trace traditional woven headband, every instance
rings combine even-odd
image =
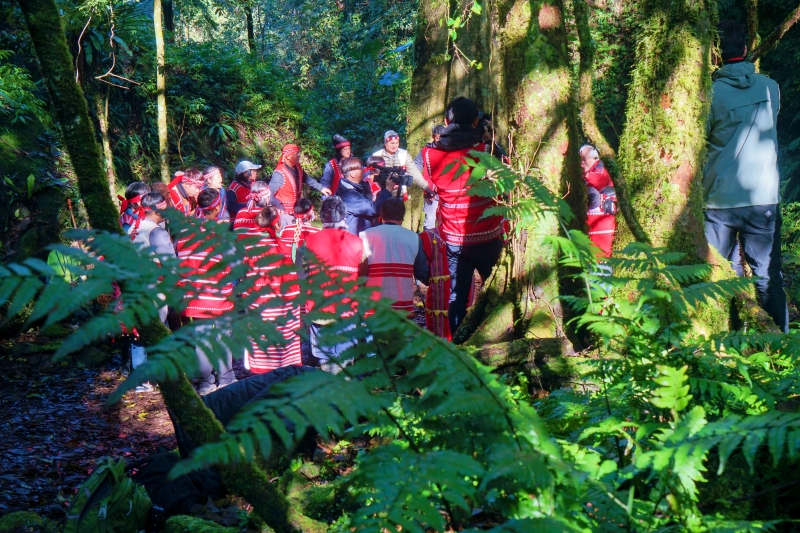
[[[163,210],[167,209],[167,201],[165,200],[161,202],[157,204],[156,204],[155,208],[159,210]]]
[[[193,185],[199,188],[203,186],[204,184],[203,178],[197,179],[192,178],[189,174],[184,174],[181,179],[183,184]]]
[[[351,146],[351,145],[350,141],[344,141],[334,145],[334,149],[338,150],[344,147]]]
[[[203,178],[206,183],[212,178],[216,176],[221,176],[219,169],[214,168],[214,169],[207,173],[203,175]]]
[[[121,201],[120,208],[120,214],[124,213],[132,204],[137,204],[141,202],[142,198],[140,195],[138,195],[128,200],[118,194],[117,198]]]
[[[208,206],[201,209],[205,212],[210,212],[221,204],[221,200],[222,196],[221,195],[217,195],[216,199]]]

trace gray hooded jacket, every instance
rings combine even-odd
[[[776,126],[780,96],[777,83],[764,75],[756,74],[753,64],[747,61],[725,65],[715,74],[711,111],[707,123],[708,157],[704,171],[703,189],[707,208],[718,209],[775,204],[779,203],[779,174],[777,164],[777,137]]]

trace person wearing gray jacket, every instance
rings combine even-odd
[[[719,25],[723,65],[714,75],[712,103],[707,125],[708,155],[704,170],[703,188],[705,203],[705,232],[708,242],[730,261],[735,261],[737,237],[741,245],[744,257],[759,280],[755,283],[760,303],[783,332],[788,331],[788,311],[782,282],[780,246],[781,220],[779,205],[779,173],[777,165],[777,120],[780,104],[780,95],[777,83],[766,76],[756,73],[754,64],[746,60],[746,31],[743,25],[734,21],[722,21]]]

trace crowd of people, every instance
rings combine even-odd
[[[469,195],[470,168],[464,166],[472,151],[487,151],[505,163],[509,159],[492,139],[491,124],[468,98],[458,97],[446,107],[443,123],[433,128],[431,141],[413,159],[400,145],[400,136],[393,130],[384,132],[384,147],[363,159],[353,156],[351,142],[339,134],[332,137],[334,156],[327,162],[319,181],[308,174],[300,164],[301,148],[287,143],[269,179],[262,179],[262,165],[242,160],[235,166],[235,180],[227,187],[220,167],[177,172],[171,184],[132,183],[122,201],[121,223],[133,241],[156,253],[177,255],[186,271],[187,300],[178,322],[201,321],[200,328],[213,328],[213,319],[233,310],[237,292],[224,270],[208,271],[223,254],[186,235],[172,235],[164,226],[163,210],[171,206],[187,216],[217,222],[221,232],[231,229],[241,238],[258,237],[244,249],[252,285],[263,320],[276,323],[283,342],[254,342],[245,359],[249,371],[259,373],[302,362],[300,328],[307,328],[312,357],[325,371],[338,372],[350,341],[332,347],[319,345],[320,328],[337,326],[337,318],[306,321],[309,310],[298,298],[297,279],[322,272],[332,280],[321,284],[326,297],[338,295],[335,281],[362,282],[403,312],[413,313],[416,283],[428,285],[425,306],[426,327],[448,341],[467,315],[475,271],[486,280],[500,257],[507,225],[501,216],[483,216],[498,203],[496,199]],[[740,253],[761,278],[757,283],[759,299],[782,331],[787,329],[786,303],[780,281],[780,224],[775,126],[779,97],[776,83],[754,72],[752,64],[742,59],[746,53],[743,27],[727,21],[720,26],[724,66],[717,72],[708,130],[710,147],[704,180],[707,241],[736,265]],[[589,234],[601,260],[611,256],[616,226],[617,199],[610,174],[592,145],[578,149],[588,200],[586,219]],[[231,353],[214,376],[206,346],[197,346],[201,394],[234,382]],[[409,188],[413,183],[424,193],[425,230],[419,234],[403,227]],[[304,185],[319,192],[323,199],[320,208],[321,227],[312,224],[316,216],[312,202],[303,196]],[[265,250],[282,258],[264,265]],[[347,338],[347,328],[336,328],[339,338]],[[260,305],[280,296],[281,304]],[[769,151],[762,146],[765,135],[771,144]],[[168,320],[168,309],[161,309],[162,319]],[[291,269],[274,270],[282,265],[296,265]],[[747,134],[756,127],[761,136]],[[336,317],[334,305],[326,310]]]
[[[168,308],[160,310],[162,320],[174,326],[194,322],[199,331],[214,328],[214,319],[232,311],[236,297],[252,296],[263,320],[273,322],[282,337],[282,343],[255,339],[245,357],[245,365],[254,374],[303,363],[300,328],[307,328],[312,362],[333,373],[341,370],[341,356],[352,343],[323,347],[318,341],[321,327],[336,327],[337,318],[308,321],[310,303],[300,303],[297,279],[323,272],[332,282],[321,284],[326,297],[335,296],[342,286],[339,282],[362,282],[403,313],[414,313],[417,282],[428,286],[425,305],[426,327],[448,341],[466,315],[476,270],[485,280],[501,255],[504,227],[502,216],[483,216],[497,201],[469,195],[469,173],[461,165],[473,149],[507,157],[491,139],[475,103],[464,97],[454,99],[445,110],[444,123],[433,128],[431,140],[414,159],[400,145],[400,135],[392,129],[384,133],[384,147],[362,160],[353,156],[351,142],[340,135],[332,136],[334,155],[327,163],[319,181],[302,168],[300,146],[286,144],[270,177],[264,177],[263,166],[246,160],[235,165],[233,182],[226,188],[223,170],[215,166],[176,172],[171,184],[135,182],[128,186],[121,204],[121,223],[133,242],[158,255],[175,255],[181,262],[187,299],[179,317],[171,316]],[[188,216],[216,223],[203,227],[235,232],[238,239],[247,239],[244,249],[250,295],[238,290],[229,279],[230,270],[213,268],[225,254],[195,236],[172,232],[164,222],[164,210],[171,207]],[[204,394],[235,382],[231,352],[216,370],[212,369],[210,347],[198,345],[198,390]],[[425,229],[420,235],[402,226],[412,183],[424,192]],[[313,224],[316,217],[313,203],[303,195],[305,185],[321,194],[320,225]],[[280,260],[263,262],[264,255],[278,255]],[[274,270],[284,265],[296,265],[295,269]],[[263,304],[280,297],[280,303]]]

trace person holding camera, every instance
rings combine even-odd
[[[470,196],[468,182],[472,170],[463,166],[471,151],[494,152],[493,147],[485,142],[477,127],[479,123],[479,112],[475,102],[465,97],[456,97],[447,107],[445,113],[445,128],[437,144],[422,149],[423,172],[431,190],[439,196],[439,210],[441,222],[438,229],[447,249],[447,257],[451,280],[448,314],[450,329],[454,333],[466,315],[469,296],[475,269],[484,280],[490,275],[500,256],[503,245],[502,216],[484,216],[485,211],[497,205],[496,199]]]
[[[343,160],[341,167],[343,175],[335,195],[342,199],[346,207],[346,225],[349,232],[357,236],[360,232],[370,228],[374,225],[376,215],[371,188],[369,183],[363,180],[364,172],[361,160],[356,157],[350,157]]]

